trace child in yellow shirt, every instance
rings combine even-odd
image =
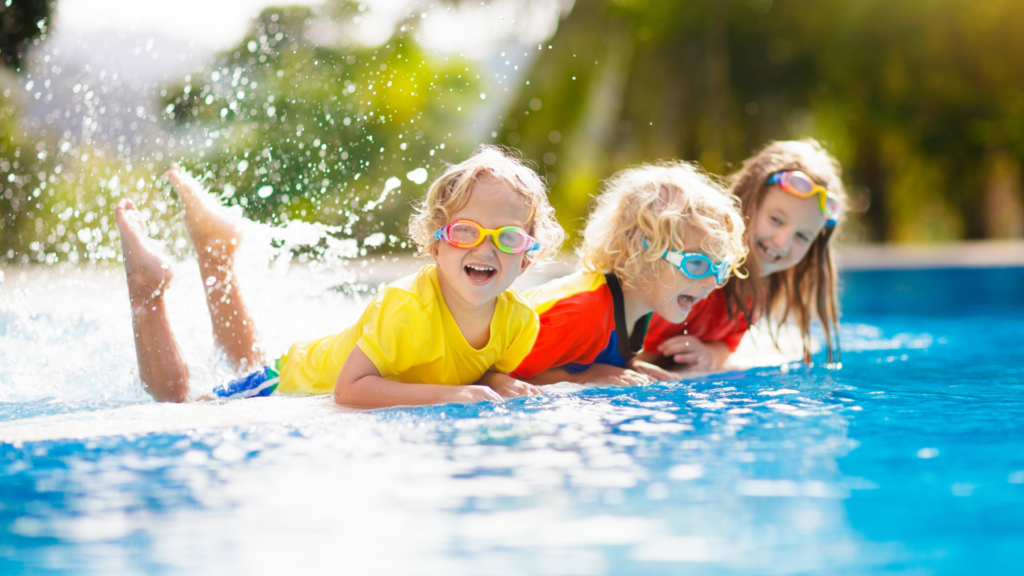
[[[479,401],[536,393],[537,389],[508,375],[530,351],[539,329],[536,313],[510,285],[531,264],[556,253],[564,237],[539,176],[495,147],[481,147],[470,159],[450,167],[430,187],[409,224],[419,255],[435,260],[415,274],[386,286],[373,300],[356,323],[341,332],[315,341],[296,343],[273,364],[213,390],[216,397],[264,396],[273,392],[315,394],[332,392],[338,405],[369,407]],[[188,371],[169,325],[163,294],[171,279],[170,269],[151,248],[141,216],[129,200],[118,203],[117,214],[132,306],[140,377],[147,392],[160,401],[183,401],[189,398]],[[231,266],[240,237],[230,217],[199,184],[175,167],[168,174],[182,198],[189,234],[198,254],[202,277],[208,280],[207,300],[214,326],[215,340],[239,370],[264,365],[254,326],[246,308]]]

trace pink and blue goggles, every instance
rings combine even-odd
[[[842,203],[839,198],[817,183],[801,170],[775,172],[766,180],[768,184],[775,185],[794,196],[806,199],[817,194],[820,209],[827,220],[826,227],[835,227],[842,212]]]
[[[519,226],[507,226],[497,229],[485,229],[475,222],[468,220],[459,220],[436,230],[434,237],[438,240],[444,240],[458,248],[472,248],[482,243],[487,236],[491,237],[496,247],[505,253],[515,254],[537,250],[541,248],[540,243]]]

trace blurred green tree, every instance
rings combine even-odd
[[[412,37],[419,18],[411,16],[398,23],[391,38],[379,47],[360,46],[348,38],[366,6],[342,0],[315,7],[266,8],[237,47],[220,55],[212,66],[168,91],[165,110],[179,126],[210,135],[208,143],[196,142],[196,154],[184,163],[223,188],[223,197],[242,206],[250,217],[270,221],[301,219],[339,226],[339,235],[372,236],[371,248],[384,244],[407,248],[404,238],[411,198],[417,197],[441,165],[441,159],[459,161],[472,149],[464,118],[479,79],[469,62],[456,57],[430,58]]]
[[[56,5],[56,0],[4,0],[0,5],[0,62],[5,66],[16,70],[20,68],[24,54],[29,45],[46,31],[50,17]]]
[[[567,226],[583,215],[600,179],[629,164],[668,156],[697,160],[713,172],[726,172],[769,140],[812,136],[826,141],[843,163],[853,196],[851,238],[908,241],[1014,236],[1024,233],[1020,166],[1024,159],[1024,3],[1011,0],[907,0],[897,3],[878,0],[801,2],[797,0],[692,0],[684,3],[647,0],[578,0],[534,65],[506,120],[501,138],[548,164],[557,208]]]

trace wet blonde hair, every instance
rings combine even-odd
[[[715,261],[730,260],[733,273],[737,273],[747,254],[747,245],[743,238],[745,229],[737,198],[731,194],[718,182],[698,167],[684,162],[674,161],[643,165],[618,172],[605,182],[586,223],[582,241],[577,250],[583,268],[591,272],[614,273],[623,284],[635,288],[649,283],[659,276],[666,266],[672,266],[661,257],[666,250],[684,250],[687,230],[703,234],[701,249]]]
[[[810,362],[810,326],[812,317],[817,317],[824,331],[827,351],[827,362],[837,362],[839,349],[838,332],[839,310],[837,292],[837,273],[831,245],[837,227],[825,227],[814,240],[804,258],[793,267],[761,278],[756,259],[749,260],[751,272],[748,278],[725,286],[730,312],[740,309],[749,321],[766,318],[773,337],[780,325],[792,317],[800,330],[805,362]],[[801,170],[847,205],[839,162],[815,139],[804,140],[771,142],[755,155],[744,162],[742,168],[728,179],[734,194],[740,199],[748,226],[753,221],[770,187],[766,179],[779,171]],[[748,245],[752,242],[748,228]]]
[[[436,230],[448,224],[451,216],[467,204],[474,184],[481,176],[489,175],[526,199],[530,208],[530,216],[524,229],[541,244],[541,248],[527,255],[532,263],[542,263],[550,260],[560,251],[564,238],[564,232],[554,216],[554,210],[549,201],[546,187],[536,172],[519,160],[513,150],[484,144],[477,148],[471,157],[460,163],[448,166],[444,173],[432,183],[423,199],[417,203],[409,222],[410,235],[417,246],[416,256],[425,257],[430,255]]]

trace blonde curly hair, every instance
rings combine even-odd
[[[448,166],[444,173],[432,183],[423,199],[417,202],[409,223],[410,235],[417,246],[416,256],[423,257],[430,255],[436,230],[448,224],[451,216],[467,205],[474,183],[483,175],[490,175],[527,199],[531,211],[525,230],[540,243],[541,248],[529,254],[530,261],[535,264],[547,262],[559,253],[564,239],[564,232],[555,218],[554,209],[549,202],[545,185],[536,172],[519,160],[515,151],[493,145],[480,145],[471,157],[460,163]]]
[[[681,161],[667,161],[642,165],[620,171],[605,182],[586,223],[582,241],[577,250],[583,268],[591,272],[614,273],[624,285],[635,288],[649,283],[660,275],[665,266],[672,266],[661,257],[666,250],[684,250],[686,231],[695,231],[703,235],[700,248],[714,260],[730,262],[732,275],[743,276],[740,270],[748,251],[744,237],[745,227],[738,200],[718,181],[696,166]]]

